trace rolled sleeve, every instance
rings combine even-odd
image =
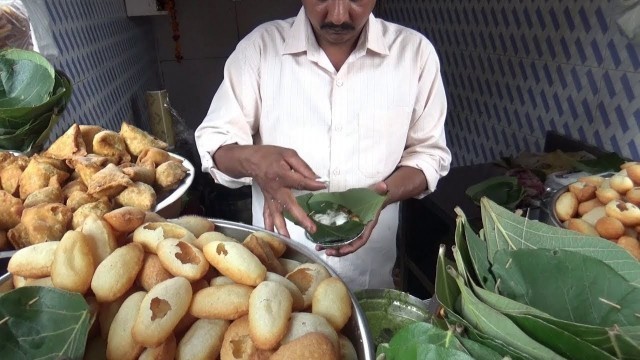
[[[407,138],[406,146],[398,166],[407,166],[421,170],[425,176],[428,186],[426,191],[416,197],[421,198],[435,190],[439,179],[447,174],[450,168],[451,154],[446,144],[446,139],[444,127],[447,111],[447,104],[445,90],[441,78],[439,61],[435,49],[428,41],[423,49],[424,63],[419,79],[418,91],[413,112],[413,120]]]

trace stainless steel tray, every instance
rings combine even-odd
[[[352,341],[360,360],[375,360],[375,350],[365,315],[354,294],[350,292],[352,304],[352,316],[341,332]],[[337,276],[335,271],[312,251],[308,249],[303,245],[274,233],[270,233],[284,242],[288,245],[288,249],[283,256],[284,257],[303,262],[314,262],[324,265],[333,276]],[[236,239],[242,240],[251,233],[255,231],[265,231],[264,229],[239,223],[232,222],[224,220],[212,219],[216,226],[216,230]],[[12,285],[11,273],[0,277],[0,292],[10,289]]]

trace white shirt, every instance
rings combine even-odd
[[[195,134],[203,171],[209,172],[217,182],[229,187],[251,184],[251,178],[233,179],[216,169],[211,156],[220,146],[236,143],[241,145],[260,144],[276,145],[294,149],[318,175],[330,179],[329,191],[340,191],[355,187],[366,187],[385,179],[399,166],[410,166],[423,171],[431,191],[435,189],[438,179],[448,172],[451,155],[446,145],[444,126],[446,114],[446,101],[437,54],[429,41],[418,32],[370,16],[356,47],[340,70],[336,71],[316,40],[303,8],[296,18],[262,24],[241,41],[226,63],[223,82],[214,97],[209,112]],[[368,243],[353,254],[340,258],[322,256],[343,278],[352,289],[383,287],[392,287],[391,272],[395,259],[395,242],[398,218],[398,205],[393,203],[384,210]],[[253,225],[263,226],[263,196],[258,186],[253,184]],[[304,230],[288,222],[290,237],[313,248],[314,244],[305,239]]]

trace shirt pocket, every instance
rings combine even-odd
[[[362,175],[368,178],[374,178],[378,180],[382,180],[394,171],[401,158],[405,145],[410,122],[411,112],[408,107],[397,107],[390,111],[364,111],[359,113],[358,118],[358,144],[357,149],[358,165],[358,169]]]

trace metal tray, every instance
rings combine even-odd
[[[182,160],[182,165],[188,169],[186,176],[181,182],[179,186],[171,192],[159,193],[157,199],[157,204],[153,211],[157,212],[167,207],[177,201],[181,196],[185,194],[193,182],[195,175],[195,169],[193,165],[190,161],[183,157],[174,153],[168,153],[174,157]]]
[[[352,315],[348,322],[343,329],[341,333],[349,338],[353,344],[360,360],[375,360],[375,351],[366,317],[356,298],[352,292],[350,292],[352,307]],[[308,249],[303,245],[274,233],[270,233],[274,236],[278,238],[287,244],[288,248],[283,257],[303,262],[314,262],[324,265],[333,276],[338,276],[334,270],[312,251]],[[242,241],[245,237],[255,231],[265,231],[264,229],[239,223],[215,219],[210,219],[216,224],[216,230],[223,233],[228,236]],[[9,290],[12,286],[12,282],[11,273],[0,277],[0,293]]]

